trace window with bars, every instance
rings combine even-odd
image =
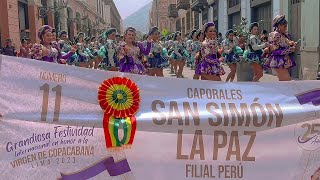
[[[228,0],[228,8],[231,8],[239,4],[240,4],[240,0]]]

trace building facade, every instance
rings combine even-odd
[[[171,18],[168,14],[168,8],[170,5],[170,4],[175,2],[175,0],[153,0],[152,3],[151,8],[149,12],[149,28],[156,26],[158,27],[160,31],[163,31],[165,29],[170,32],[174,32],[175,30],[175,18]]]
[[[0,39],[2,47],[5,43],[5,39],[10,38],[12,39],[14,44],[18,47],[20,43],[20,39],[27,37],[29,37],[32,43],[39,42],[37,35],[38,29],[43,25],[47,24],[53,27],[58,31],[67,30],[71,39],[79,32],[84,32],[89,36],[97,36],[103,32],[106,29],[110,27],[114,27],[121,31],[122,29],[121,25],[122,21],[119,13],[113,1],[114,0],[0,0]]]

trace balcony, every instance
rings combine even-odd
[[[186,10],[190,8],[190,0],[177,0],[177,4],[176,7],[179,11],[179,9],[183,9]]]
[[[178,16],[178,11],[176,7],[176,4],[170,4],[168,8],[168,14],[169,18],[177,18]]]
[[[192,10],[194,11],[205,10],[203,9],[207,8],[208,5],[207,0],[192,0],[191,7]]]

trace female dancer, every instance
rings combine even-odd
[[[193,77],[193,79],[198,80],[199,80],[200,76],[200,72],[198,66],[201,59],[201,52],[200,50],[201,44],[204,40],[204,36],[201,30],[198,30],[195,35],[196,35],[197,42],[196,40],[193,44],[194,48],[192,49],[194,49],[196,53],[195,52],[194,59],[195,73]],[[198,73],[198,74],[196,73],[197,71]]]
[[[77,36],[75,38],[75,42],[77,46],[78,50],[77,51],[77,62],[79,67],[84,67],[88,68],[89,66],[89,56],[91,56],[87,53],[86,48],[85,42],[84,39],[84,33],[80,32],[79,32]]]
[[[96,58],[98,54],[99,44],[95,36],[91,37],[90,41],[92,41],[88,44],[88,48],[90,53],[89,68],[94,68],[94,63]]]
[[[104,46],[101,46],[101,47],[98,53],[100,58],[101,57],[103,58],[102,67],[104,64],[105,68],[106,68],[111,71],[118,71],[119,63],[116,51],[117,51],[117,46],[116,37],[117,31],[115,28],[111,28],[107,30],[104,35],[107,40],[106,41]],[[96,63],[98,63],[97,60]]]
[[[174,69],[176,73],[177,78],[183,78],[182,71],[183,73],[183,68],[185,64],[185,60],[188,58],[186,50],[183,45],[181,36],[181,32],[176,32],[173,39],[174,41],[173,51],[170,56],[173,61],[172,62]]]
[[[173,35],[169,35],[168,37],[168,41],[166,43],[166,48],[169,55],[171,55],[173,51],[174,41],[171,39],[173,39]],[[175,74],[176,72],[174,70],[174,64],[173,59],[169,56],[168,58],[170,66],[170,74]]]
[[[128,27],[125,32],[124,39],[124,43],[120,45],[119,52],[119,63],[120,61],[119,70],[121,72],[126,72],[136,74],[146,74],[147,71],[143,64],[143,55],[147,56],[150,52],[151,46],[151,42],[150,38],[148,39],[147,48],[143,48],[142,44],[137,42],[136,41],[135,36],[136,38],[136,29],[132,27]]]
[[[226,82],[231,81],[229,82],[233,82],[234,79],[236,74],[237,64],[239,61],[240,63],[240,58],[237,53],[237,45],[235,41],[234,43],[234,34],[233,30],[229,30],[226,34],[226,38],[223,42],[223,44],[225,64],[226,62],[230,69],[230,72],[227,77]]]
[[[194,44],[197,40],[196,35],[197,30],[192,30],[190,33],[189,39],[190,38],[187,42],[187,48],[189,55],[189,61],[191,69],[194,69],[194,62],[195,54],[197,53],[198,49],[194,49],[196,48],[194,45]]]
[[[293,57],[293,53],[295,52],[297,42],[292,41],[287,33],[287,20],[286,20],[284,15],[277,15],[273,20],[273,26],[275,29],[274,31],[270,33],[269,38],[269,43],[271,47],[270,64],[269,66],[275,70],[277,74],[279,81],[290,81],[291,79],[288,69],[295,66],[295,61]]]
[[[75,46],[72,46],[70,52],[64,55],[61,54],[60,49],[61,48],[58,48],[52,44],[52,29],[50,26],[46,25],[42,26],[38,32],[38,37],[40,40],[40,44],[34,44],[34,45],[31,51],[31,57],[35,59],[44,61],[57,63],[64,64],[66,63],[66,59],[70,58],[74,53],[77,50]]]
[[[267,45],[267,43],[262,43],[259,37],[259,27],[257,22],[255,22],[251,24],[249,28],[251,34],[249,39],[248,46],[248,53],[245,58],[246,61],[250,63],[253,69],[253,75],[254,73],[253,82],[258,82],[263,75],[263,68],[264,62],[262,57],[263,51],[263,50]]]
[[[65,31],[61,31],[59,35],[59,39],[60,39],[58,43],[59,43],[59,47],[61,51],[62,55],[65,55],[71,51],[72,46],[70,40],[68,38],[68,33]],[[66,59],[68,64],[71,65],[73,64],[77,56],[75,53],[74,55],[67,59]]]
[[[208,22],[203,26],[203,30],[205,38],[205,39],[201,44],[201,59],[198,65],[196,72],[196,74],[201,75],[201,80],[220,81],[221,81],[221,75],[225,74],[224,69],[221,67],[219,57],[218,59],[218,54],[219,44],[217,40],[215,26],[216,25],[212,22]]]
[[[163,77],[163,67],[166,65],[168,56],[161,43],[159,40],[160,36],[160,33],[157,27],[154,27],[150,29],[149,33],[150,39],[151,37],[153,41],[151,51],[148,56],[148,63],[150,64],[150,68],[149,75],[152,76],[158,76]]]

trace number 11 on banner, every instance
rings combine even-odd
[[[42,108],[41,117],[41,121],[47,121],[48,108],[49,102],[49,92],[50,88],[49,84],[45,83],[44,85],[40,87],[40,90],[44,91],[43,94]],[[59,120],[60,108],[61,103],[62,87],[61,85],[58,85],[53,88],[52,87],[52,91],[56,92],[55,97],[55,102],[54,111],[53,122],[57,122]]]

